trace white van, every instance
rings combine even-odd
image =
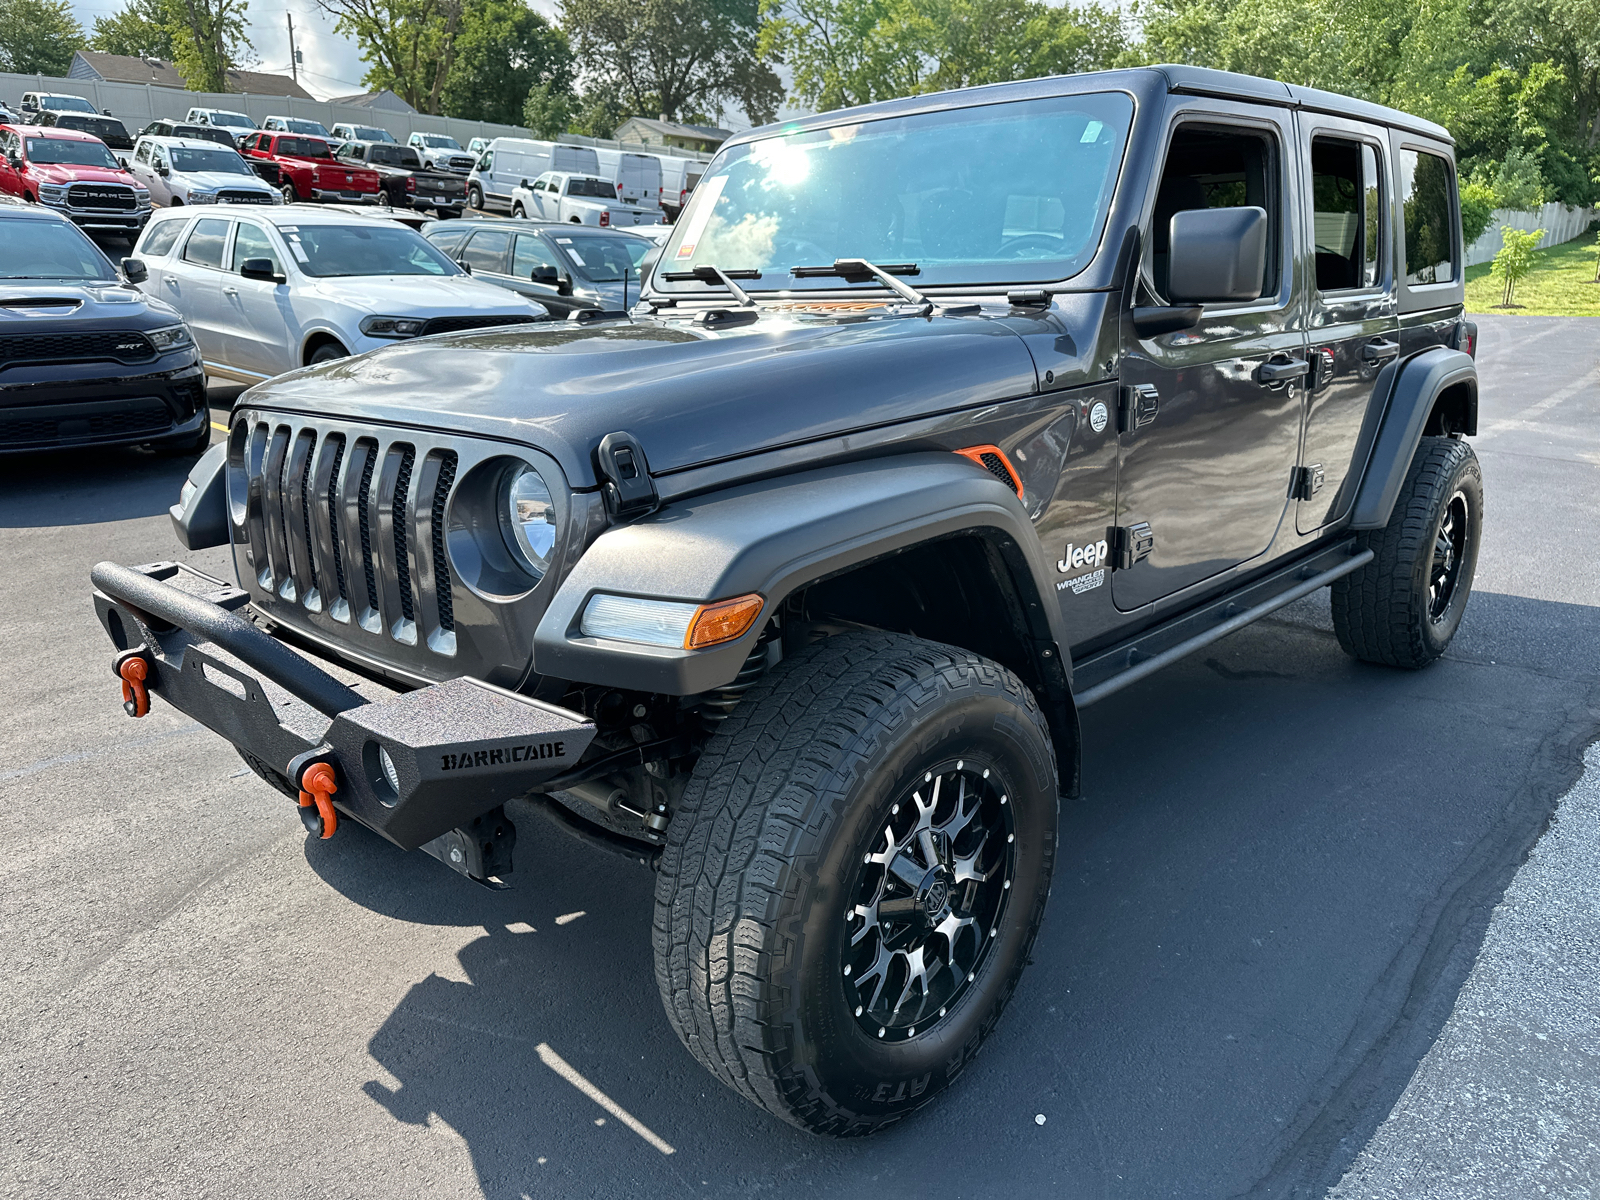
[[[626,152],[614,149],[596,148],[601,177],[617,184],[620,198],[627,204],[652,208],[659,208],[662,192],[662,161],[656,155]]]
[[[511,191],[525,180],[532,181],[546,172],[557,171],[580,175],[595,176],[600,174],[598,158],[593,148],[560,144],[548,141],[511,138],[495,138],[488,145],[468,176],[468,206],[480,210],[509,211],[512,202]]]
[[[661,156],[660,161],[662,169],[662,183],[661,204],[665,220],[674,223],[707,166],[705,162],[674,156]]]

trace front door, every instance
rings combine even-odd
[[[1210,101],[1203,112],[1174,121],[1156,194],[1148,200],[1142,302],[1164,303],[1171,215],[1196,208],[1258,206],[1268,214],[1268,251],[1261,299],[1251,303],[1206,306],[1198,326],[1132,341],[1123,363],[1117,523],[1136,550],[1148,544],[1148,555],[1111,575],[1116,608],[1127,612],[1179,592],[1266,552],[1286,514],[1300,434],[1305,344],[1305,289],[1295,265],[1293,230],[1299,194],[1288,186],[1295,145],[1292,118]]]
[[[1302,194],[1310,216],[1307,241],[1315,276],[1309,302],[1309,355],[1313,370],[1308,379],[1306,424],[1295,520],[1299,533],[1311,533],[1349,510],[1358,478],[1353,459],[1378,375],[1400,352],[1385,140],[1381,130],[1348,121],[1303,112],[1299,119],[1301,130]]]
[[[531,275],[538,268],[553,268],[558,277],[570,274],[570,268],[562,263],[552,247],[537,233],[522,232],[516,236],[510,277],[505,282],[519,293],[545,305],[553,317],[563,318],[578,305],[571,296],[561,296],[558,284],[533,281]]]
[[[298,340],[292,337],[289,286],[265,280],[244,278],[239,272],[245,260],[269,259],[278,273],[284,273],[283,256],[267,230],[249,221],[238,221],[236,225],[230,260],[230,274],[221,285],[229,366],[266,378],[297,367]]]

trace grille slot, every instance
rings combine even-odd
[[[454,482],[457,466],[457,455],[449,452],[442,457],[432,504],[430,528],[435,592],[440,629],[454,633],[453,601],[448,563],[446,555],[445,521],[448,497]]]
[[[271,615],[337,623],[358,638],[380,638],[444,657],[456,654],[451,568],[445,555],[443,520],[457,478],[458,454],[450,449],[419,450],[414,444],[327,428],[327,424],[248,417],[249,435],[237,441],[242,453],[235,461],[248,477],[248,506],[243,516],[258,603]]]
[[[404,448],[398,469],[391,508],[397,577],[402,614],[407,621],[415,621],[411,575],[409,563],[409,540],[407,524],[411,478],[415,457],[415,450],[408,446]]]

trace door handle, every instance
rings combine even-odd
[[[175,279],[171,277],[166,277],[164,280],[165,285],[169,288],[175,291],[178,290],[178,285]]]
[[[232,287],[225,287],[223,290],[223,294],[230,296],[236,296],[239,294],[237,289]]]
[[[1307,375],[1312,367],[1308,360],[1292,358],[1285,361],[1263,363],[1257,370],[1256,375],[1257,382],[1263,385],[1282,383]]]
[[[1399,343],[1381,339],[1370,342],[1362,347],[1361,354],[1363,361],[1374,363],[1388,360],[1397,357],[1400,351]]]

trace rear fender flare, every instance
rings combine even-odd
[[[1385,390],[1380,381],[1379,393],[1387,392],[1387,405],[1352,508],[1350,529],[1379,529],[1387,524],[1436,402],[1446,389],[1464,384],[1471,392],[1470,411],[1475,414],[1478,380],[1475,361],[1464,352],[1436,346],[1399,365]]]

